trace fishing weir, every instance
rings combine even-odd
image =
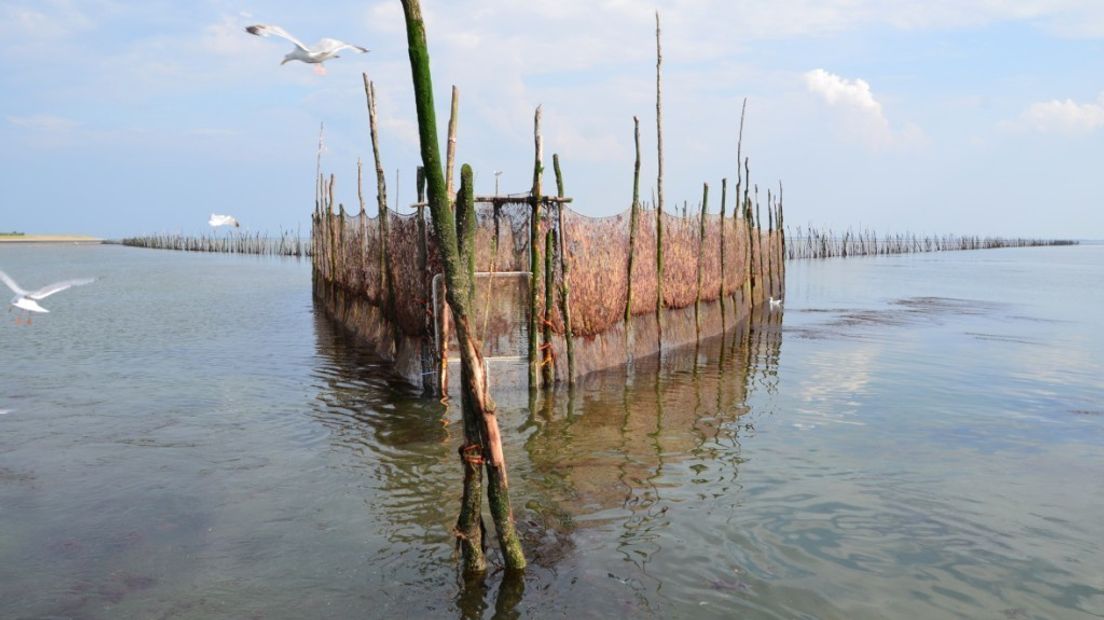
[[[784,291],[783,234],[772,223],[781,219],[781,202],[770,204],[771,224],[765,231],[752,212],[750,195],[734,214],[708,213],[708,186],[696,214],[678,215],[637,204],[622,214],[596,219],[570,209],[571,198],[476,196],[474,327],[487,363],[490,386],[497,390],[528,386],[527,369],[535,365],[540,369],[537,387],[565,382],[719,335],[747,319],[753,310]],[[431,393],[448,394],[448,377],[459,364],[445,297],[443,267],[437,240],[421,202],[411,216],[384,211],[380,215],[348,214],[326,192],[313,217],[311,244],[315,296],[330,315],[357,335],[377,354],[393,362],[396,374]]]

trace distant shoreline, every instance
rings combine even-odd
[[[0,244],[5,243],[77,243],[96,244],[103,243],[104,239],[82,235],[36,235],[32,234],[12,235],[0,234]]]

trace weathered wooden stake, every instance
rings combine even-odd
[[[633,298],[633,274],[635,247],[640,207],[639,196],[639,186],[641,161],[640,150],[640,130],[638,117],[633,116],[634,126],[635,160],[634,168],[633,195],[630,212],[628,257],[627,264],[627,288],[626,303],[624,311],[624,318],[627,334],[632,314]]]
[[[456,194],[454,188],[454,176],[455,156],[457,141],[456,137],[458,120],[458,88],[453,84],[450,111],[450,116],[448,124],[448,128],[446,154],[446,182],[447,190],[450,200],[454,200]]]
[[[533,182],[530,198],[531,203],[530,226],[530,256],[528,362],[529,389],[538,388],[538,350],[539,326],[538,293],[541,281],[540,217],[543,165],[543,143],[540,129],[541,107],[537,106],[534,118],[534,130],[535,152]]]
[[[564,203],[557,204],[558,224],[558,247],[560,262],[560,302],[566,349],[569,386],[575,384],[575,363],[573,333],[570,296],[571,291],[569,278],[570,268],[570,263],[567,258],[567,238],[563,212]],[[563,179],[559,161],[558,154],[553,154],[553,164],[557,187],[557,197],[565,198]]]
[[[380,288],[381,308],[388,319],[394,319],[394,300],[393,279],[391,273],[391,261],[389,247],[389,219],[385,175],[379,151],[376,103],[374,85],[368,78],[365,72],[362,76],[369,114],[371,143],[376,172],[377,190],[378,219],[380,240],[379,244]]]
[[[657,9],[656,14],[656,82],[657,164],[657,188],[658,200],[656,204],[657,284],[656,312],[657,332],[657,348],[662,357],[663,341],[663,317],[662,312],[664,301],[663,226],[662,227],[664,208],[663,179],[664,164],[663,153],[662,109],[662,89],[661,74],[662,62],[660,17]]]
[[[701,322],[700,311],[702,280],[702,275],[706,221],[709,188],[708,183],[703,183],[703,195],[699,220],[699,240],[697,256],[696,290],[695,301],[695,316],[696,340],[700,342],[701,332]]]
[[[720,265],[720,308],[722,328],[720,333],[724,334],[726,331],[726,260],[725,237],[725,229],[727,225],[726,214],[727,178],[722,178],[722,190],[719,223],[720,229],[719,255]],[[722,348],[722,366],[723,364],[723,346]]]
[[[545,236],[544,254],[545,282],[544,306],[542,316],[542,382],[545,387],[553,387],[555,380],[555,366],[552,339],[552,314],[554,307],[555,275],[554,252],[555,247],[554,228],[550,227]]]
[[[425,195],[426,179],[423,166],[417,166],[416,193],[417,197],[416,214],[416,231],[418,243],[417,268],[421,278],[420,302],[423,308],[423,333],[421,351],[422,383],[423,395],[433,394],[434,382],[433,377],[440,374],[434,372],[434,345],[432,337],[434,331],[433,320],[436,310],[432,305],[431,274],[428,273],[428,238],[425,219]]]

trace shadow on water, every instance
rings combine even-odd
[[[432,597],[452,588],[451,608],[461,618],[513,618],[533,609],[584,609],[592,612],[662,614],[667,607],[665,585],[673,577],[663,569],[653,569],[653,561],[670,543],[671,513],[692,510],[695,502],[739,493],[740,439],[755,433],[753,423],[741,421],[751,391],[777,391],[782,312],[765,312],[698,346],[640,360],[627,369],[601,372],[575,386],[544,393],[496,394],[511,474],[514,514],[531,566],[523,576],[505,573],[492,531],[488,531],[489,575],[466,581],[458,576],[451,531],[459,505],[460,469],[454,455],[462,434],[455,405],[445,411],[437,401],[422,398],[387,374],[387,364],[363,352],[352,336],[317,313],[317,351],[327,362],[319,371],[320,387],[312,415],[330,430],[333,448],[349,453],[351,466],[371,471],[378,494],[368,502],[390,544],[380,559],[382,571],[393,570],[402,582],[422,588]],[[682,588],[678,578],[666,586],[667,590]]]

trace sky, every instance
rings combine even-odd
[[[592,216],[611,215],[628,209],[632,194],[634,114],[641,120],[642,195],[649,200],[656,179],[655,10],[661,14],[663,37],[664,186],[667,205],[698,204],[704,182],[711,184],[709,211],[717,212],[722,177],[735,184],[740,103],[748,99],[743,146],[761,197],[783,182],[787,224],[900,232],[1102,239],[1104,230],[1104,2],[1098,0],[662,0],[652,3],[623,0],[423,0],[443,147],[451,84],[460,88],[458,162],[473,165],[477,193],[493,193],[496,170],[504,193],[523,192],[531,186],[534,108],[542,105],[545,158],[558,152],[574,209]],[[336,175],[336,199],[355,211],[357,158],[373,169],[361,72],[373,79],[379,103],[381,154],[393,203],[408,213],[421,158],[400,0],[304,2],[60,0],[0,1],[0,231],[88,234],[111,238],[150,233],[202,233],[210,213],[233,213],[250,232],[309,231],[320,123],[325,125],[323,169]],[[308,43],[330,36],[372,49],[326,62],[326,76],[301,63],[279,64],[291,43],[246,34],[245,25],[275,23]],[[364,179],[368,212],[375,212],[374,176]]]

